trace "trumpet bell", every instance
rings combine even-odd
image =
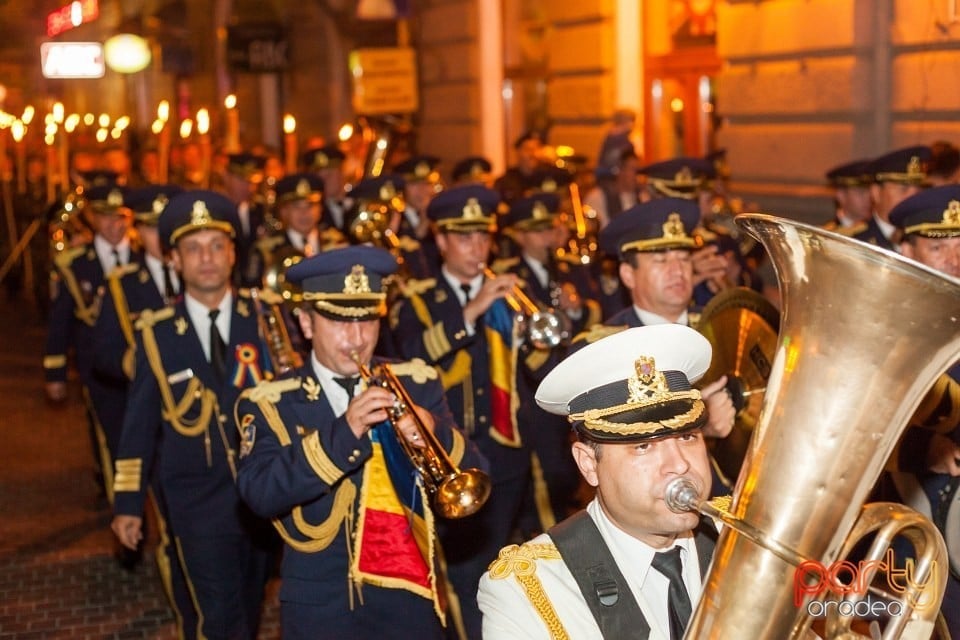
[[[563,312],[552,309],[547,309],[534,312],[528,316],[520,316],[518,321],[521,322],[521,333],[535,349],[551,349],[567,342],[571,337],[571,322]]]
[[[470,468],[461,471],[444,480],[437,488],[434,505],[442,517],[449,519],[457,519],[469,516],[477,512],[488,499],[491,491],[491,482],[487,474],[475,468]]]

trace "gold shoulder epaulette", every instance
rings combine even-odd
[[[536,566],[536,561],[541,559],[548,560],[558,560],[562,559],[556,545],[552,542],[537,543],[527,542],[522,545],[513,544],[502,548],[498,554],[498,558],[491,563],[488,568],[491,579],[503,579],[508,578],[518,573],[528,573],[531,565]]]
[[[157,323],[169,319],[174,315],[175,311],[174,307],[166,307],[159,310],[152,310],[148,309],[141,312],[137,320],[135,325],[137,329],[142,329],[146,327],[152,327]]]
[[[134,263],[129,263],[121,265],[115,267],[107,274],[107,278],[112,279],[120,279],[129,274],[135,273],[139,270],[141,265]]]
[[[346,236],[340,231],[334,228],[327,228],[320,231],[320,245],[321,252],[349,245],[349,243]]]
[[[601,324],[595,324],[589,330],[582,332],[573,338],[573,342],[585,342],[589,344],[608,336],[618,333],[628,328],[627,325],[618,325],[612,326]]]
[[[437,369],[427,364],[423,359],[415,358],[409,361],[391,364],[389,366],[391,371],[398,376],[406,376],[411,378],[416,384],[422,384],[428,380],[435,380],[438,376]]]
[[[66,249],[60,252],[54,257],[54,261],[57,266],[61,268],[68,268],[75,259],[85,254],[87,250],[86,246],[81,245],[73,248]]]
[[[496,274],[500,274],[504,273],[521,262],[519,257],[512,257],[510,258],[504,258],[496,259],[490,266],[491,270]]]
[[[270,235],[262,238],[257,241],[256,244],[257,249],[263,252],[269,252],[271,251],[284,242],[284,237],[280,235]]]
[[[272,403],[279,401],[281,395],[286,392],[301,389],[302,381],[300,377],[294,378],[287,378],[271,381],[262,381],[254,387],[246,389],[241,395],[241,397],[247,397],[254,403],[266,400]]]
[[[398,245],[401,250],[408,252],[412,252],[420,249],[420,242],[413,238],[408,236],[398,236]]]
[[[421,295],[427,291],[436,287],[438,281],[434,278],[429,278],[425,279],[419,279],[398,280],[399,289],[404,296],[408,298],[417,295]]]

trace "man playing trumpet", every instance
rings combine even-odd
[[[396,259],[383,249],[360,246],[328,251],[302,261],[287,271],[288,280],[301,286],[308,311],[299,315],[302,330],[313,345],[308,364],[275,381],[259,385],[241,397],[235,409],[242,440],[238,485],[241,495],[257,514],[271,518],[286,544],[282,568],[281,621],[285,638],[444,638],[447,595],[427,492],[407,459],[399,460],[400,436],[413,448],[422,448],[431,431],[454,465],[480,466],[485,462],[457,429],[435,370],[419,360],[393,364],[390,368],[413,402],[402,416],[387,420],[399,401],[391,390],[362,379],[359,373],[370,365],[385,308],[384,279],[397,270]]]

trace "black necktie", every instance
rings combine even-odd
[[[680,547],[674,547],[670,551],[655,553],[652,563],[652,567],[669,579],[668,602],[671,640],[681,640],[691,614],[691,603],[683,579]]]
[[[470,302],[472,289],[471,285],[467,284],[461,284],[460,287],[464,294],[464,306]]]
[[[356,386],[359,382],[360,378],[358,377],[334,377],[333,380],[347,391],[348,401],[353,399]]]
[[[176,297],[176,291],[173,283],[173,279],[171,271],[172,266],[167,264],[163,266],[164,296],[168,302]]]
[[[216,324],[216,320],[220,313],[220,309],[214,309],[209,311],[210,325],[210,361],[219,382],[224,380],[226,372],[226,345]]]
[[[118,251],[115,247],[112,251],[112,255],[114,260],[114,267],[118,267],[122,264],[120,256]]]

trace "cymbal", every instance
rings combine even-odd
[[[777,344],[779,313],[774,306],[761,295],[747,288],[734,288],[722,292],[713,298],[701,315],[697,328],[713,345],[713,356],[710,367],[702,380],[709,383],[724,375],[728,377],[727,389],[731,393],[737,412],[734,426],[727,438],[710,440],[711,450],[722,474],[732,482],[738,476],[755,426],[758,419]]]

